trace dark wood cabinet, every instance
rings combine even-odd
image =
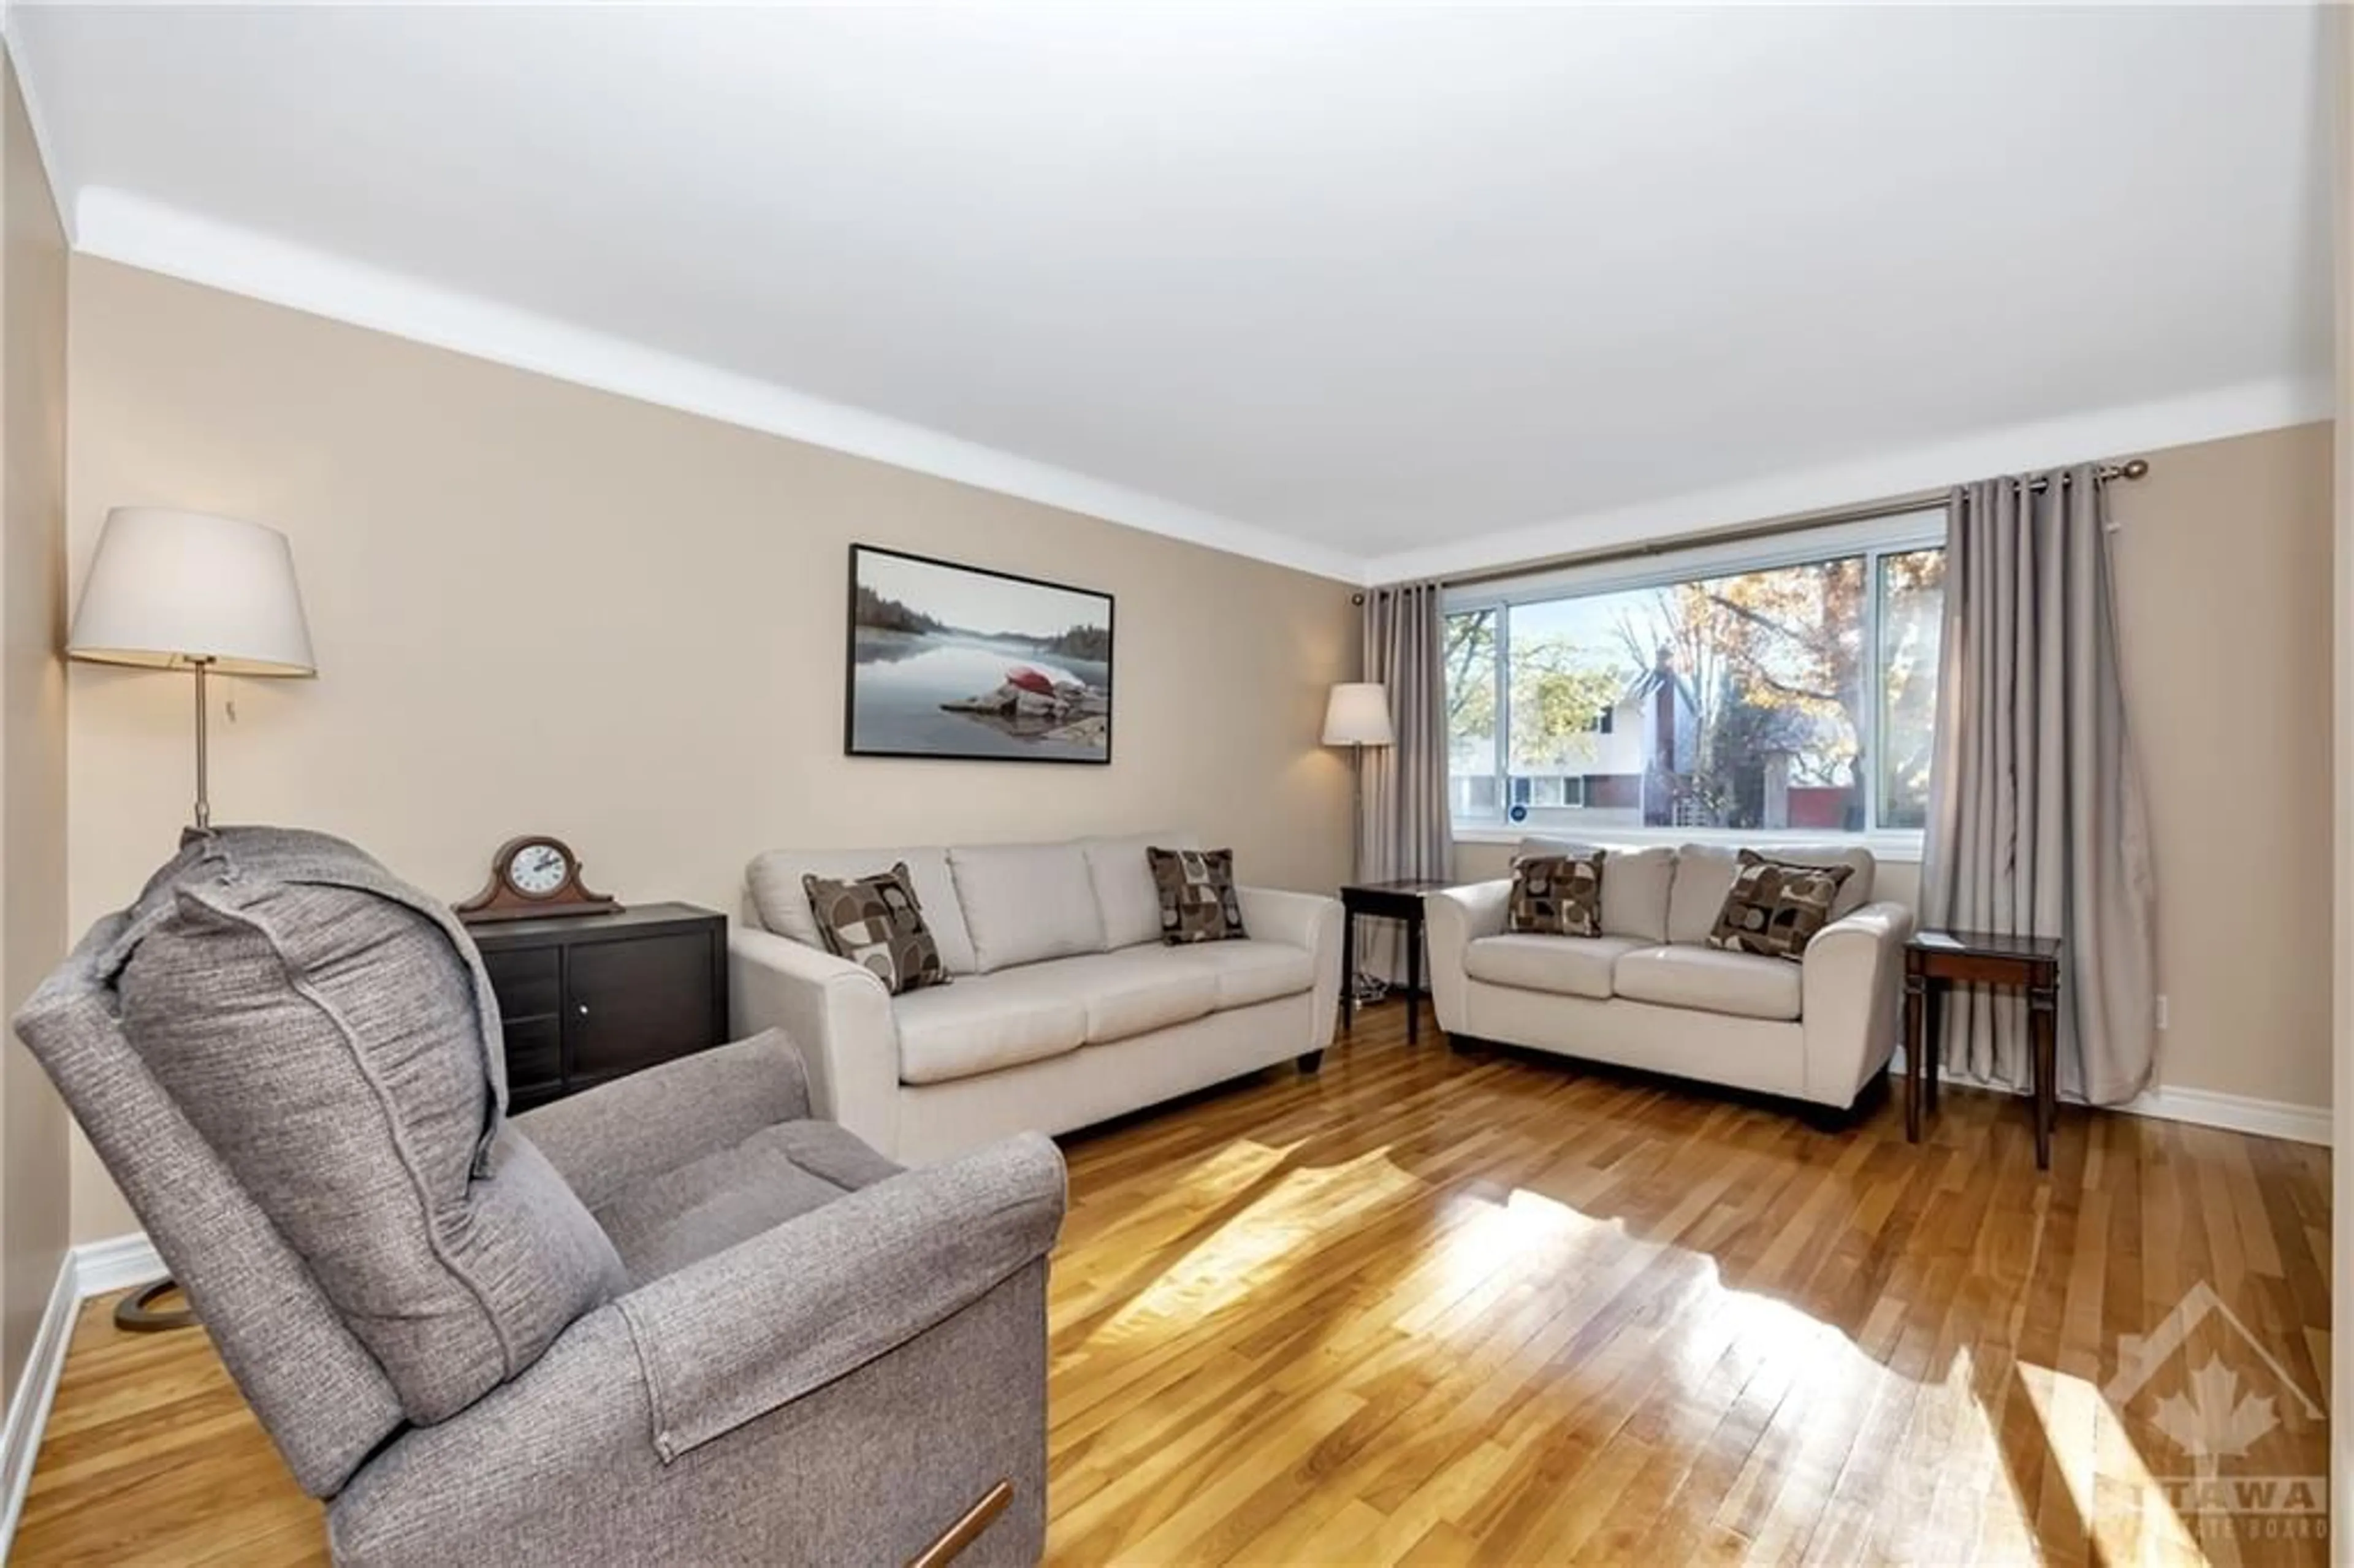
[[[516,921],[472,929],[501,1009],[512,1109],[522,1111],[630,1073],[724,1043],[728,1022],[726,920],[716,913],[684,904],[656,904],[612,914]]]

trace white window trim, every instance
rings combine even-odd
[[[1868,849],[1878,860],[1914,864],[1924,859],[1925,834],[1919,830],[1880,830],[1869,832],[1843,832],[1833,830],[1744,830],[1619,826],[1583,832],[1573,825],[1564,826],[1456,821],[1450,834],[1456,844],[1515,846],[1526,839],[1544,839],[1589,842],[1599,846],[1638,848],[1652,845],[1713,844],[1760,849],[1834,844]]]
[[[1447,614],[1666,586],[1706,576],[1724,576],[1861,555],[1871,589],[1864,597],[1863,645],[1878,653],[1880,558],[1946,543],[1947,512],[1939,507],[1802,530],[1767,539],[1702,545],[1444,589],[1441,613]],[[1878,858],[1897,862],[1919,862],[1925,835],[1920,830],[1741,830],[1619,827],[1593,832],[1592,839],[1604,844],[1720,843],[1764,847],[1835,842],[1868,848]],[[1452,820],[1452,837],[1457,843],[1515,844],[1524,838],[1573,836],[1575,828],[1513,823],[1503,818],[1509,723],[1499,723],[1496,739],[1499,818]],[[1509,619],[1498,620],[1494,656],[1500,715],[1504,711],[1505,673],[1509,667]],[[1878,759],[1879,700],[1864,713],[1867,734],[1860,737],[1866,757]],[[1866,785],[1875,812],[1879,782],[1876,777]]]

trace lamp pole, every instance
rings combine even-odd
[[[196,773],[195,827],[201,832],[209,830],[207,721],[207,679],[209,668],[214,662],[212,656],[193,656],[189,661],[194,672],[195,702]]]

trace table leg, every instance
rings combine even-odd
[[[2057,986],[2038,986],[2031,988],[2029,996],[2033,1061],[2033,1086],[2037,1169],[2049,1170],[2051,1137],[2056,1116],[2056,1033]]]
[[[1355,1006],[1355,911],[1344,909],[1341,961],[1341,1018],[1343,1032],[1352,1032]]]
[[[1421,1007],[1422,974],[1421,962],[1422,922],[1418,915],[1409,916],[1404,921],[1406,949],[1408,1020],[1407,1037],[1409,1045],[1418,1044],[1418,1024]]]
[[[1926,1111],[1934,1115],[1938,1109],[1940,1078],[1942,1075],[1942,1026],[1947,986],[1943,981],[1926,981],[1924,989],[1922,1026],[1925,1082],[1924,1090]]]
[[[1905,1115],[1907,1141],[1919,1143],[1921,1133],[1922,1092],[1925,981],[1921,975],[1907,973],[1904,981],[1904,1023],[1906,1054]]]

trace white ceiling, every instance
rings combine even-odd
[[[82,249],[1343,577],[1447,569],[2324,414],[2330,302],[2323,17],[2312,8],[1390,9],[1271,5],[889,10],[42,7],[7,15],[53,172]]]

